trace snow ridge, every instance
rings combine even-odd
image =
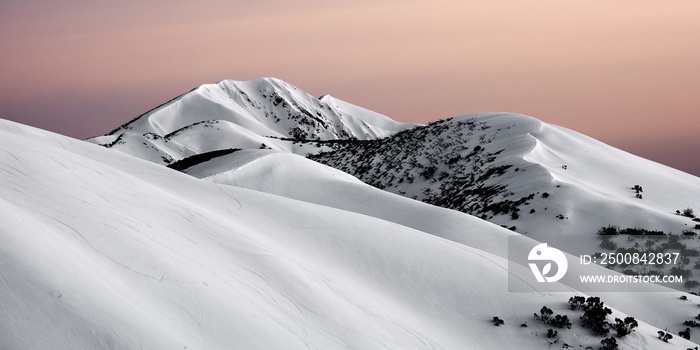
[[[386,136],[414,125],[396,122],[383,115],[344,102],[327,95],[319,99],[309,95],[290,84],[274,78],[262,78],[244,82],[227,80],[212,84],[202,85],[146,113],[103,136],[92,138],[88,141],[119,150],[159,164],[167,164],[194,154],[229,148],[268,148],[300,153],[306,152],[303,147],[295,145],[292,141],[307,140],[326,140],[371,139]]]
[[[601,226],[639,227],[678,234],[687,229],[688,222],[674,213],[677,209],[700,205],[700,182],[698,178],[624,152],[567,129],[547,124],[528,116],[506,113],[481,113],[462,116],[403,131],[384,139],[351,142],[335,145],[334,151],[310,155],[310,159],[323,163],[353,175],[372,186],[428,203],[468,213],[519,232],[537,235],[550,233],[555,230],[569,234],[593,235]],[[645,188],[643,197],[632,190],[636,185]]]

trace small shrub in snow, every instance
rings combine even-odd
[[[499,326],[504,324],[504,320],[503,320],[496,316],[493,317],[493,322],[495,326]]]
[[[598,235],[617,235],[619,231],[618,227],[611,225],[606,226],[608,227],[601,227],[597,232]]]
[[[545,306],[544,305],[540,311],[540,315],[534,314],[534,318],[539,321],[543,323],[561,328],[565,327],[570,329],[572,325],[567,315],[559,315],[553,316],[553,310]]]
[[[619,318],[615,318],[615,324],[613,327],[616,332],[618,337],[622,337],[631,333],[634,328],[638,327],[638,323],[633,317],[629,316],[623,320]]]
[[[673,335],[669,333],[667,333],[663,331],[658,331],[657,334],[658,334],[658,338],[668,343],[668,339],[669,340],[673,338]]]
[[[585,306],[586,298],[582,296],[574,296],[569,299],[569,304],[571,308],[571,310],[581,309]]]
[[[690,340],[691,333],[689,328],[686,328],[685,331],[683,331],[679,332],[679,335],[683,338]]]
[[[603,346],[602,345],[602,350],[616,350],[618,349],[618,345],[616,339],[613,337],[609,337],[611,338],[606,338],[600,341]]]
[[[700,325],[697,321],[691,320],[686,320],[683,324],[689,327],[699,327]]]
[[[695,218],[694,210],[692,208],[688,207],[682,210],[676,210],[676,214],[679,215],[691,218]]]
[[[538,316],[535,312],[534,316],[535,318],[536,319],[541,322],[548,323],[552,316],[553,315],[553,311],[549,308],[545,306],[543,306],[540,311],[540,315]]]
[[[599,297],[589,297],[586,301],[586,303],[583,308],[584,310],[584,314],[581,318],[582,324],[584,327],[591,328],[594,333],[598,335],[605,335],[609,332],[610,324],[606,319],[607,315],[612,314],[612,310],[604,306],[604,304]]]

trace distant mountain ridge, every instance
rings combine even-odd
[[[328,96],[316,98],[283,81],[271,77],[242,82],[229,80],[203,85],[164,104],[125,124],[106,135],[87,140],[158,164],[167,165],[187,158],[188,167],[202,161],[218,171],[227,171],[228,165],[216,162],[236,162],[237,153],[219,160],[215,156],[219,151],[264,149],[302,155],[350,174],[366,183],[393,193],[439,206],[464,212],[522,233],[535,234],[548,233],[554,227],[567,234],[592,234],[602,226],[636,227],[678,233],[688,228],[689,222],[674,214],[676,210],[700,205],[700,180],[696,177],[632,155],[570,130],[545,123],[532,117],[510,113],[480,113],[461,116],[424,125],[399,123],[388,117]],[[606,211],[587,210],[592,203]],[[634,193],[635,186],[644,187],[645,193]]]
[[[119,150],[137,157],[161,164],[168,164],[192,155],[220,149],[235,148],[268,148],[303,154],[308,151],[300,144],[293,144],[295,140],[324,140],[371,139],[386,136],[415,125],[396,122],[385,116],[345,102],[328,95],[316,98],[281,80],[272,78],[262,78],[248,81],[224,80],[215,84],[202,85],[148,112],[102,136],[92,138],[88,141]]]

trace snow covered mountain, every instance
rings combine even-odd
[[[253,150],[230,153],[223,158],[239,154],[229,181],[284,193],[274,194],[200,179],[99,146],[6,121],[0,120],[0,207],[4,215],[0,236],[0,292],[4,299],[0,306],[0,348],[15,349],[399,349],[543,349],[551,347],[597,348],[609,337],[595,334],[576,319],[584,311],[570,310],[567,300],[578,293],[569,289],[561,293],[541,292],[538,284],[526,286],[530,293],[509,293],[508,275],[524,279],[530,272],[527,267],[507,268],[506,238],[517,234],[464,213],[425,204],[370,187],[341,172],[293,154],[270,150]],[[616,339],[621,348],[648,349],[689,348],[696,345],[677,336],[668,342],[657,339],[657,330],[680,331],[682,321],[694,317],[688,303],[700,301],[692,295],[685,301],[663,287],[641,285],[638,293],[609,293],[600,295],[611,310],[609,320],[634,316],[640,323],[631,334]],[[532,318],[544,305],[574,321],[571,327],[560,328]],[[187,170],[205,177],[208,171],[224,178],[226,174],[208,169],[202,163]],[[602,267],[586,266],[590,273],[599,273]]]
[[[589,243],[571,246],[569,253],[583,254],[600,248],[596,233],[608,225],[614,232],[637,233],[637,241],[625,244],[620,237],[606,245],[613,251],[635,248],[644,243],[645,232],[693,236],[700,232],[700,218],[677,214],[700,207],[700,179],[624,152],[565,128],[547,124],[528,116],[506,113],[472,114],[424,125],[401,124],[378,114],[327,96],[317,99],[282,81],[266,78],[245,82],[224,81],[217,84],[204,85],[163,105],[106,135],[90,141],[206,179],[307,200],[302,194],[285,189],[286,182],[278,180],[265,182],[240,180],[245,172],[249,178],[267,178],[268,173],[285,174],[295,171],[287,160],[279,164],[270,159],[289,159],[283,153],[307,155],[311,159],[343,171],[375,187],[410,198],[473,215],[501,226],[543,240],[553,236],[591,237]],[[678,285],[678,289],[700,292],[700,270],[695,276],[685,273],[689,283]],[[697,270],[690,256],[679,268],[685,271]],[[684,251],[700,250],[700,245],[689,241],[683,245]],[[630,270],[625,266],[615,266],[620,271]],[[248,167],[252,163],[268,165]],[[650,273],[643,269],[634,273]]]
[[[571,254],[590,253],[601,244],[595,231],[608,224],[615,234],[604,241],[629,252],[638,245],[657,252],[678,251],[685,259],[672,267],[694,279],[700,265],[700,244],[695,235],[667,236],[664,242],[619,233],[626,228],[694,233],[693,207],[700,208],[699,179],[623,152],[576,133],[517,114],[474,114],[421,126],[405,124],[327,96],[317,99],[273,78],[244,82],[227,81],[199,87],[102,136],[84,142],[0,119],[0,209],[4,213],[0,234],[0,349],[539,349],[558,348],[623,349],[688,349],[698,345],[677,335],[697,314],[698,296],[680,292],[686,285],[634,284],[634,292],[596,292],[610,310],[590,299],[587,306],[569,306],[569,298],[584,294],[571,280],[542,284],[535,282],[527,262],[512,256],[510,243],[514,238],[535,246],[553,236],[568,238],[558,247]],[[595,264],[575,266],[570,263],[571,274],[623,276]],[[595,311],[605,313],[595,324],[604,328],[595,330],[590,321]],[[639,325],[627,334],[631,323],[622,322],[632,315]],[[676,335],[664,341],[657,332]]]
[[[233,148],[243,149],[268,148],[304,154],[308,152],[300,140],[326,140],[371,139],[389,135],[414,125],[396,122],[385,116],[342,101],[328,95],[316,98],[281,80],[270,78],[263,78],[244,82],[225,80],[215,84],[202,85],[150,111],[123,125],[104,136],[92,138],[88,140],[157,163],[166,164],[197,154],[215,150]]]
[[[465,212],[525,234],[593,234],[603,226],[612,225],[622,228],[640,228],[676,233],[695,227],[686,217],[676,215],[676,211],[700,206],[700,179],[624,152],[567,129],[544,123],[534,118],[516,114],[488,113],[467,115],[423,126],[396,122],[387,117],[327,96],[317,99],[289,84],[273,78],[263,78],[244,82],[226,80],[215,84],[203,85],[158,107],[105,135],[87,140],[159,164],[166,164],[180,168],[211,158],[207,166],[224,172],[231,168],[226,164],[217,164],[217,155],[240,149],[270,149],[310,156],[314,160],[344,171],[377,188],[436,205]],[[602,210],[588,211],[591,206]]]
[[[403,131],[388,138],[337,144],[335,151],[309,156],[314,160],[331,166],[355,176],[364,182],[385,190],[436,205],[468,213],[522,233],[538,236],[549,234],[592,235],[603,226],[611,225],[623,228],[641,228],[679,234],[686,230],[693,230],[695,224],[687,217],[677,215],[675,211],[693,207],[700,208],[700,179],[696,177],[622,151],[570,130],[545,123],[528,116],[506,113],[482,113],[462,116]]]

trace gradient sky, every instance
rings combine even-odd
[[[567,127],[622,149],[690,173],[700,176],[700,15],[700,0],[529,0],[333,1],[225,0],[186,1],[76,0],[44,1],[0,0],[0,117],[79,138],[103,134],[146,111],[198,85],[226,79],[245,80],[267,76],[278,77],[316,96],[328,94],[405,122],[427,122],[473,112],[503,111],[527,114],[552,124]]]

